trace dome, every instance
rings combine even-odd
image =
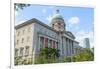
[[[56,10],[56,13],[52,16],[51,25],[55,30],[60,31],[58,30],[62,31],[60,30],[65,30],[65,23],[63,17],[60,15],[59,10]]]
[[[64,23],[64,20],[62,16],[60,15],[59,10],[56,10],[56,12],[52,17],[51,23]]]
[[[56,18],[60,19],[63,19],[63,17],[58,13],[57,13],[53,15],[52,18],[53,19],[58,19]]]
[[[52,17],[52,18],[51,22],[54,23],[58,23],[56,22],[60,23],[64,23],[63,17],[60,15],[59,10],[56,10],[56,12]]]
[[[52,17],[52,19],[63,19],[63,18],[60,14],[58,9],[57,8],[56,12]]]

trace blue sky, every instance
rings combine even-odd
[[[59,9],[60,13],[64,19],[66,24],[66,31],[70,31],[76,36],[76,40],[81,43],[80,44],[82,47],[83,43],[83,39],[87,37],[91,40],[90,41],[91,47],[95,46],[92,44],[94,43],[93,38],[93,31],[94,15],[94,9],[92,8],[81,7],[77,7],[61,6],[52,6],[36,5],[32,5],[30,6],[23,9],[24,10],[15,11],[15,24],[18,24],[33,18],[36,18],[41,21],[44,22],[44,23],[49,25],[51,19],[53,15],[54,14],[56,13],[56,9]]]

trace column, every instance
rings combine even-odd
[[[70,40],[70,53],[72,57],[72,40]]]
[[[69,40],[69,57],[70,55],[70,38]]]
[[[69,52],[69,57],[70,55],[70,38],[68,41],[69,46],[68,44]]]
[[[38,39],[39,42],[38,47],[38,51],[40,51],[40,36],[38,37],[39,41]]]
[[[43,48],[45,48],[45,38],[44,36],[43,44]]]
[[[62,55],[64,55],[64,47],[63,36],[62,39]]]
[[[72,42],[72,54],[74,54],[74,50],[73,41]]]
[[[64,56],[67,56],[66,44],[66,38],[64,36],[63,40],[64,52]]]
[[[76,54],[76,49],[74,41],[73,42],[74,54]]]
[[[68,57],[68,38],[66,38],[66,54]]]
[[[58,42],[56,42],[56,47],[57,51],[59,49],[58,45]]]
[[[69,44],[70,52],[70,57],[72,54],[72,50],[71,47],[72,49],[71,44],[71,40],[69,40]]]
[[[68,52],[68,57],[70,53],[69,43],[69,39],[67,37],[67,46],[68,50],[67,48]]]
[[[57,49],[57,42],[55,40],[55,49]]]
[[[60,34],[59,39],[59,44],[60,56],[60,60],[62,60],[62,36]]]

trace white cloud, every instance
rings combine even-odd
[[[73,16],[75,17],[71,17],[68,21],[68,23],[73,24],[78,24],[80,20],[79,19],[77,16]]]
[[[49,22],[50,22],[52,18],[52,16],[50,15],[45,19]]]
[[[80,44],[80,45],[84,47],[83,44],[84,37],[85,38],[89,38],[90,42],[90,46],[93,47],[94,45],[94,41],[93,34],[92,30],[91,32],[80,31],[76,33],[76,35],[75,33],[76,39]]]

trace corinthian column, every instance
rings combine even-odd
[[[68,57],[70,54],[70,50],[69,39],[68,40],[67,44],[68,42]]]

